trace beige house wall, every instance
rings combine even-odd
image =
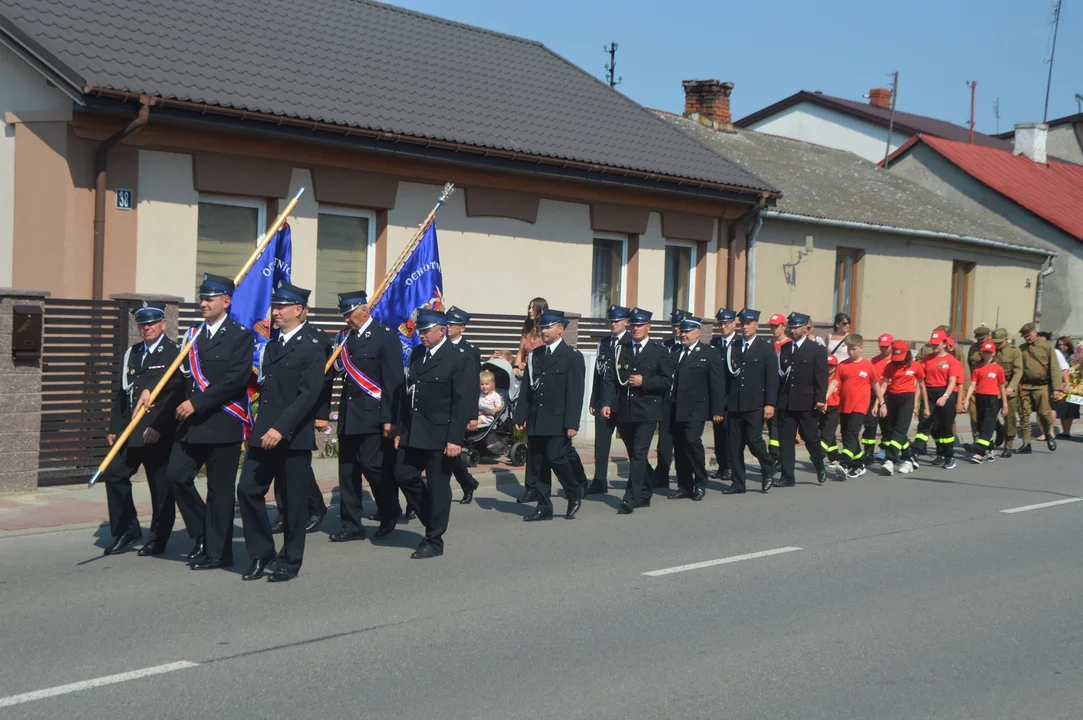
[[[198,193],[194,190],[192,156],[188,154],[140,150],[138,159],[137,222],[136,278],[135,287],[136,293],[153,293],[180,296],[192,302],[196,290],[192,282],[196,264],[196,238],[198,230]]]
[[[836,311],[833,302],[836,252],[840,247],[863,250],[858,271],[858,296],[855,314],[856,332],[872,338],[884,332],[909,340],[922,340],[938,325],[950,322],[953,262],[957,260],[974,264],[970,277],[966,333],[982,322],[994,327],[998,322],[1013,333],[1032,316],[1040,257],[888,233],[845,229],[767,218],[757,238],[755,307],[766,315],[796,311],[810,314],[816,323],[830,323]],[[796,262],[809,234],[814,237],[814,250],[791,269],[785,265]]]
[[[288,220],[291,232],[292,262],[291,276],[292,282],[300,287],[314,290],[316,283],[316,259],[319,204],[313,191],[312,172],[304,168],[294,168],[291,176],[290,197],[296,194],[302,187],[306,189]],[[287,198],[281,198],[282,203],[288,202]],[[274,219],[269,216],[268,224]]]

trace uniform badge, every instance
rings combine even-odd
[[[318,342],[319,342],[317,338],[311,338],[312,343],[314,344],[318,344]]]
[[[700,352],[701,347],[697,345],[697,346],[694,351],[695,352]]]
[[[366,331],[363,336],[367,338],[371,336],[371,331]]]
[[[148,308],[148,304],[146,300],[143,300],[142,303],[142,308]]]

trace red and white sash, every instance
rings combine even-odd
[[[245,442],[249,438],[253,424],[250,392],[246,390],[246,401],[244,406],[235,401],[231,401],[221,406],[222,410],[238,419],[242,424],[242,432]],[[192,342],[188,357],[191,373],[197,385],[203,392],[211,385],[202,370],[195,340],[202,326],[200,327],[193,327],[188,331],[185,341]]]
[[[348,349],[345,345],[348,339],[348,333],[343,340],[343,350],[340,354],[345,372],[350,379],[362,390],[378,401],[382,400],[382,390],[378,383],[362,372],[353,362],[350,357]]]

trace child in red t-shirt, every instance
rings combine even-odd
[[[920,421],[917,439],[923,443],[930,434],[936,444],[937,452],[932,464],[949,470],[956,467],[954,459],[954,435],[953,428],[957,407],[957,389],[963,374],[961,363],[948,352],[947,334],[939,330],[933,332],[929,342],[936,350],[924,358],[923,363],[926,377],[925,381],[929,403],[925,407],[925,417]]]
[[[819,428],[822,446],[827,456],[827,468],[836,473],[839,466],[839,449],[836,435],[839,424],[839,409],[840,403],[838,387],[834,386],[833,391],[829,389],[826,399],[826,405],[822,411],[819,420]],[[829,385],[835,376],[839,362],[835,355],[828,355],[828,374]]]
[[[885,452],[886,459],[886,442],[889,429],[886,418],[880,413],[877,399],[874,394],[870,393],[870,402],[861,439],[864,454],[863,459],[865,466],[869,467],[876,458],[876,436],[879,428],[881,439],[881,447]],[[894,339],[892,335],[885,333],[878,337],[879,354],[869,360],[879,375],[882,376],[885,367],[891,359],[892,346]]]
[[[908,438],[908,430],[914,414],[916,396],[919,392],[924,405],[928,405],[924,380],[925,376],[923,364],[913,361],[908,343],[904,340],[893,341],[891,352],[891,361],[886,364],[882,372],[882,388],[886,390],[887,415],[885,419],[888,429],[884,436],[886,451],[882,470],[885,475],[892,475],[897,467],[900,473],[906,474],[914,471]]]
[[[971,460],[976,463],[991,462],[995,459],[994,447],[992,443],[998,416],[1007,416],[1008,410],[1006,391],[1006,378],[1002,367],[995,361],[996,345],[990,341],[985,341],[980,348],[982,363],[974,367],[963,404],[964,407],[969,406],[970,397],[975,396],[977,415],[978,435]]]
[[[840,420],[843,438],[842,453],[842,465],[837,472],[839,479],[854,478],[864,474],[866,470],[863,460],[861,434],[869,408],[871,396],[875,392],[882,415],[886,413],[879,375],[871,362],[863,358],[863,337],[853,333],[846,342],[850,357],[839,364],[835,377],[829,382],[828,396],[837,388],[840,396]]]

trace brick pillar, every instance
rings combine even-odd
[[[132,310],[141,306],[143,301],[152,302],[166,302],[166,318],[167,324],[166,335],[171,338],[177,339],[182,333],[179,327],[179,305],[184,299],[178,296],[147,294],[124,294],[110,295],[110,299],[119,302],[128,319],[127,336],[126,344],[130,346],[138,341],[140,337],[137,324],[131,314]]]
[[[40,439],[42,373],[42,360],[14,360],[12,351],[13,314],[16,306],[35,306],[43,311],[45,298],[50,293],[42,291],[0,288],[0,493],[34,491],[37,486]]]
[[[563,335],[563,341],[573,346],[578,346],[578,336],[579,322],[581,315],[576,313],[566,312],[565,317],[569,320]]]

